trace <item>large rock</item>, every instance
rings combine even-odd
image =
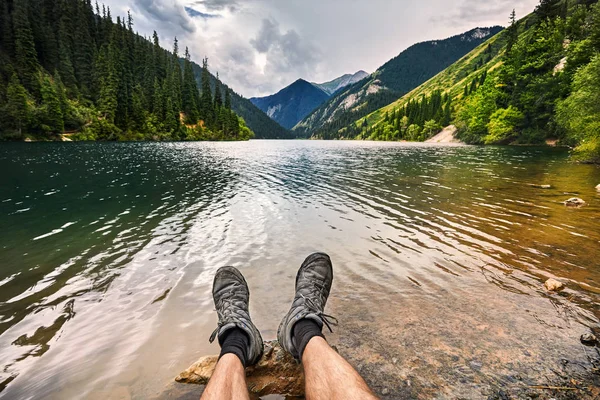
[[[301,366],[285,351],[281,347],[277,341],[265,342],[265,351],[258,364],[246,369],[247,382],[249,391],[259,396],[264,396],[273,394],[294,397],[304,395],[304,377]],[[177,382],[184,383],[206,385],[212,375],[218,360],[218,356],[207,356],[202,358],[176,377]]]
[[[568,207],[581,207],[586,205],[586,202],[583,200],[579,198],[571,198],[567,200],[563,203]]]

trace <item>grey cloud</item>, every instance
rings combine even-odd
[[[256,38],[250,41],[254,48],[261,53],[265,53],[268,52],[272,45],[277,43],[281,38],[281,34],[279,28],[279,26],[276,22],[269,19],[263,19],[261,28]]]
[[[446,16],[437,17],[430,19],[434,22],[455,21],[466,23],[478,24],[482,21],[493,19],[496,20],[501,16],[505,16],[504,20],[507,21],[502,25],[508,25],[509,13],[515,8],[523,7],[525,3],[531,3],[530,8],[537,4],[538,0],[527,0],[516,3],[514,0],[494,0],[490,1],[472,0],[463,0],[456,8],[454,12]],[[523,15],[517,16],[522,17]]]
[[[281,32],[278,22],[271,19],[263,19],[261,28],[256,37],[250,41],[251,45],[259,52],[267,55],[267,68],[269,72],[278,73],[283,73],[294,71],[297,73],[304,73],[314,68],[319,62],[321,53],[319,49],[311,43],[305,40],[294,30],[290,30],[285,33]]]
[[[232,12],[237,10],[239,6],[238,0],[199,0],[194,2],[194,4],[199,5],[203,5],[207,10],[214,11],[221,11],[228,8]]]
[[[170,25],[170,28],[176,30],[180,28],[189,33],[193,33],[196,31],[196,27],[182,4],[178,0],[167,2],[159,0],[134,0],[133,5],[136,10],[157,21],[161,22],[166,25]]]

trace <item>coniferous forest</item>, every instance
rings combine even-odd
[[[198,87],[188,48],[183,50],[183,60],[176,37],[171,51],[163,50],[156,31],[151,39],[145,38],[136,33],[131,15],[113,18],[110,9],[87,0],[0,0],[0,140],[55,140],[63,137],[78,140],[247,140],[254,134],[231,108],[231,92],[218,81],[212,87],[207,58],[203,60],[200,91]]]

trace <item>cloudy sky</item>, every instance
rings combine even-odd
[[[111,9],[113,16],[126,14],[131,9],[136,28],[141,34],[148,35],[157,30],[164,47],[171,48],[174,36],[178,37],[181,47],[188,46],[195,62],[208,56],[211,72],[219,72],[223,81],[239,93],[247,97],[272,94],[299,78],[314,82],[325,82],[346,73],[353,73],[361,69],[370,73],[409,46],[420,41],[445,38],[479,26],[506,25],[510,11],[515,8],[519,18],[532,11],[540,0],[380,0],[103,0]]]

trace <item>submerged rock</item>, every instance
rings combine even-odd
[[[584,200],[583,200],[579,198],[571,198],[567,200],[563,203],[568,207],[581,207],[587,204],[586,203]]]
[[[585,334],[583,334],[580,338],[580,340],[583,344],[592,346],[598,343],[598,341],[597,337],[593,334],[589,333]]]
[[[281,347],[277,341],[265,342],[264,354],[257,365],[246,368],[247,383],[249,391],[259,396],[265,396],[274,394],[295,397],[304,395],[304,377],[301,366]],[[218,360],[218,356],[207,356],[200,359],[174,379],[178,382],[183,383],[206,385],[212,375]]]
[[[554,279],[548,279],[544,284],[545,288],[549,291],[557,292],[563,289],[564,289],[564,284],[561,282]]]

